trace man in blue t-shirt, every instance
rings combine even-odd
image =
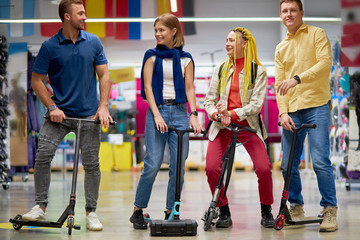
[[[48,109],[47,115],[40,130],[37,155],[34,169],[35,195],[36,206],[21,217],[25,220],[37,221],[45,219],[45,212],[48,202],[48,193],[50,182],[50,167],[52,159],[58,146],[66,134],[72,131],[76,132],[78,125],[73,121],[64,121],[68,117],[91,119],[99,119],[103,127],[108,127],[112,119],[108,110],[108,103],[110,88],[110,80],[107,63],[101,42],[97,36],[83,31],[86,18],[85,11],[82,0],[62,0],[59,5],[59,15],[63,23],[63,28],[55,35],[43,43],[37,57],[33,69],[31,85],[40,100]],[[102,230],[103,226],[95,213],[97,204],[100,180],[99,158],[100,136],[100,126],[90,122],[82,121],[80,148],[83,166],[85,171],[85,178],[84,183],[86,203],[86,225],[88,230]],[[46,75],[48,75],[54,95],[50,97],[44,83]],[[100,92],[100,99],[98,101],[96,85],[96,74],[98,75]]]

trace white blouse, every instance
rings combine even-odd
[[[173,77],[173,62],[172,58],[164,58],[163,61],[163,99],[175,99],[175,91]],[[181,68],[183,76],[184,78],[184,70],[186,66],[190,63],[191,59],[186,57],[182,57],[184,58],[180,58],[181,62]],[[154,56],[156,55],[152,56],[152,59],[155,63],[156,56]]]

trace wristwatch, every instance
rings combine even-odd
[[[57,106],[55,105],[51,105],[48,109],[50,110],[48,111],[53,111],[53,110],[57,109]]]
[[[299,85],[301,82],[300,77],[297,75],[296,75],[292,78],[295,79],[298,83]]]
[[[193,115],[198,116],[198,112],[196,111],[191,111],[190,116]]]

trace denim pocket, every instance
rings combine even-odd
[[[188,109],[186,104],[179,104],[177,105],[176,105],[179,110],[183,112],[188,112]]]

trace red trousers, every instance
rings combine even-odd
[[[237,141],[242,143],[246,142],[244,146],[251,158],[253,163],[255,172],[258,178],[258,189],[260,198],[260,202],[266,205],[271,205],[273,202],[273,188],[272,179],[271,166],[265,146],[262,140],[255,134],[244,131],[240,131],[238,135]],[[222,158],[232,137],[232,132],[226,129],[221,129],[214,141],[209,141],[206,156],[206,171],[207,179],[212,193],[213,195],[221,173],[222,167]],[[226,195],[222,201],[222,206],[226,205],[228,202]],[[219,195],[219,199],[223,197],[224,186],[223,186]],[[220,204],[220,201],[218,201],[218,208]],[[251,138],[249,138],[251,133]]]

